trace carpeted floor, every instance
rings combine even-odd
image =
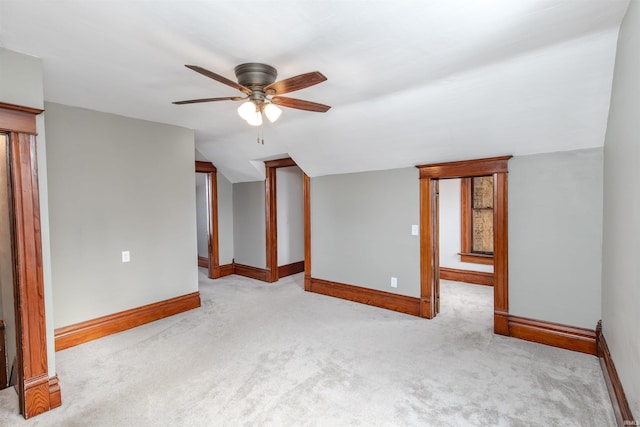
[[[597,358],[492,334],[492,288],[442,281],[442,313],[432,321],[329,297],[304,292],[301,274],[267,284],[236,276],[211,281],[200,271],[201,308],[56,353],[57,367],[62,389],[63,406],[25,422],[17,413],[17,399],[13,388],[0,392],[0,426],[313,426],[615,426],[613,413]]]

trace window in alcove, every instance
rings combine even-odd
[[[461,179],[461,261],[484,264],[493,264],[493,176],[483,176],[482,177],[466,178]]]

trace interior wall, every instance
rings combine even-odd
[[[318,177],[311,180],[312,276],[316,278],[354,285],[416,297],[420,295],[420,268],[419,237],[411,235],[411,224],[419,224],[419,187],[418,170],[414,168],[399,169]],[[390,277],[398,277],[398,288],[390,288]]]
[[[600,318],[601,297],[602,215],[602,148],[513,157],[509,162],[509,313],[515,315],[593,329]]]
[[[14,263],[12,247],[11,222],[9,185],[8,150],[8,137],[4,134],[0,134],[0,319],[5,323],[5,341],[4,346],[7,365],[7,379],[9,379],[11,367],[17,351],[16,338],[14,300],[14,282],[13,269]]]
[[[195,216],[194,136],[192,130],[48,102],[46,122],[48,145],[51,239],[56,327],[61,327],[198,291],[196,255],[197,249]],[[121,262],[121,251],[130,251],[130,263]]]
[[[640,236],[640,197],[637,186],[640,181],[640,119],[640,82],[637,77],[640,73],[640,63],[637,56],[640,51],[640,3],[632,0],[621,27],[616,58],[611,105],[604,149],[604,219],[603,242],[602,307],[603,332],[635,419],[640,419],[640,311],[637,306],[640,299],[640,275],[639,268],[640,250],[638,243]]]
[[[493,266],[489,265],[463,262],[460,261],[461,243],[461,179],[440,179],[439,184],[439,242],[440,266],[457,269],[486,272],[493,272]]]
[[[208,258],[209,254],[209,228],[208,224],[209,220],[207,191],[206,184],[207,186],[208,177],[206,173],[195,173],[196,205],[196,218],[197,240],[197,246],[198,256],[201,257]]]
[[[297,166],[276,168],[276,182],[277,238],[278,260],[278,266],[286,265],[304,260],[304,212],[303,189],[303,174],[301,169]]]
[[[219,264],[223,265],[232,264],[234,256],[234,224],[233,201],[233,185],[224,175],[218,172],[217,177],[218,214],[218,234],[219,256]]]
[[[265,181],[260,181],[233,184],[233,205],[234,257],[236,263],[261,268],[266,268],[266,233],[265,210]]]
[[[50,236],[49,220],[46,135],[44,118],[46,113],[36,116],[37,143],[36,152],[37,157],[41,236],[42,244],[42,255],[46,327],[48,372],[50,376],[56,375],[55,362],[54,319],[53,293],[52,286]],[[0,48],[0,102],[40,109],[44,109],[43,72],[42,59]]]

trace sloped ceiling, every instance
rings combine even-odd
[[[45,100],[195,129],[197,149],[233,182],[265,179],[258,161],[289,154],[309,176],[412,166],[417,164],[511,154],[518,155],[603,146],[618,30],[629,0],[517,0],[371,0],[333,1],[269,0],[169,1],[1,0],[0,5],[0,46],[43,59]],[[174,106],[172,100],[239,95],[237,91],[185,68],[183,64],[196,64],[235,80],[233,68],[243,62],[263,62],[277,67],[280,79],[315,70],[321,71],[329,81],[289,95],[333,106],[325,114],[286,109],[277,123],[264,125],[264,145],[256,143],[257,130],[247,125],[236,113],[239,103],[227,102]]]

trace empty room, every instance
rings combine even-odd
[[[638,198],[640,87],[640,3],[636,0],[434,0],[274,1],[224,0],[164,1],[0,0],[0,426],[346,426],[627,426],[640,424],[640,284],[637,265],[640,213]]]

